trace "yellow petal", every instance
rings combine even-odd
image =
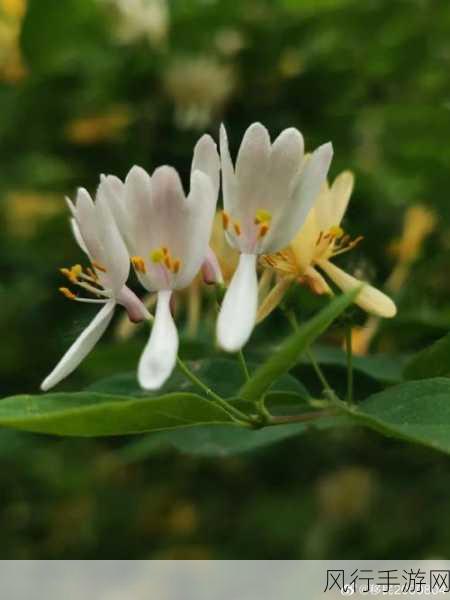
[[[331,187],[331,194],[333,218],[332,226],[339,226],[347,208],[354,185],[354,176],[352,172],[348,171],[345,171],[335,178]]]
[[[362,309],[371,314],[386,318],[391,318],[396,315],[397,311],[395,303],[386,295],[372,286],[350,275],[332,263],[326,260],[321,260],[317,263],[324,272],[328,275],[339,288],[345,292],[364,284],[364,286],[355,301]]]
[[[291,284],[293,280],[293,278],[283,277],[272,289],[262,302],[258,309],[256,322],[258,323],[265,319],[280,303]]]

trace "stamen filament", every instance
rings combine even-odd
[[[97,262],[95,261],[91,261],[91,263],[94,268],[95,269],[102,272],[106,272],[107,271],[105,267]]]

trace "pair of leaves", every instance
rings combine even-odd
[[[133,375],[119,375],[95,385],[85,392],[13,397],[0,401],[0,426],[28,431],[73,436],[98,436],[153,432],[125,448],[124,457],[134,461],[165,444],[187,452],[210,455],[224,455],[251,450],[301,434],[312,428],[351,426],[365,426],[387,435],[416,442],[450,454],[450,379],[439,377],[401,383],[382,392],[371,396],[356,407],[342,406],[340,415],[320,419],[309,424],[297,423],[265,428],[257,431],[238,426],[221,407],[202,397],[180,373],[176,373],[158,394],[143,393],[137,385]],[[349,294],[337,298],[283,343],[278,351],[265,363],[252,370],[251,379],[245,383],[237,362],[221,359],[193,362],[192,367],[198,377],[217,392],[240,404],[243,410],[251,411],[253,401],[264,394],[272,412],[276,414],[299,414],[309,409],[307,402],[307,392],[297,380],[285,373],[299,361],[303,352],[351,302],[353,296]],[[404,373],[425,373],[424,364],[437,369],[439,364],[448,362],[448,343],[445,339],[409,363]],[[449,373],[445,368],[439,367],[438,373]]]
[[[105,383],[90,391],[78,393],[54,393],[36,396],[26,395],[7,398],[0,402],[0,426],[43,433],[84,436],[118,435],[189,427],[195,425],[215,424],[230,425],[233,421],[226,411],[204,398],[186,381],[176,374],[157,395],[143,393],[127,377],[112,384]],[[283,396],[297,395],[302,401],[305,391],[293,378],[281,379],[296,362],[299,356],[349,305],[356,295],[355,291],[336,298],[315,317],[305,324],[282,344],[278,352],[256,370],[245,384],[234,366],[211,363],[207,366],[208,373],[203,372],[201,363],[193,364],[198,376],[215,387],[216,391],[228,397],[237,396],[247,402],[253,401],[273,388],[272,393]],[[118,387],[122,393],[117,394]]]

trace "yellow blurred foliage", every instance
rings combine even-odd
[[[131,114],[129,108],[121,105],[110,108],[106,113],[99,115],[94,115],[76,118],[68,123],[65,129],[65,136],[71,143],[82,145],[89,145],[112,140],[118,137],[129,124],[131,120]]]
[[[7,83],[15,84],[21,81],[27,74],[27,70],[23,60],[19,44],[19,38],[22,24],[22,20],[26,10],[27,4],[26,0],[0,0],[0,79]]]
[[[5,213],[6,227],[10,234],[17,237],[26,238],[32,237],[36,232],[41,224],[46,220],[65,211],[65,204],[61,196],[57,195],[47,195],[31,192],[12,192],[6,196],[5,207]]]

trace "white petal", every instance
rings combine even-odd
[[[106,272],[105,276],[108,280],[110,286],[115,294],[118,294],[126,282],[129,274],[130,267],[130,263],[128,251],[117,225],[110,208],[108,193],[104,186],[100,186],[98,190],[95,208],[96,208],[96,214],[98,234],[103,250],[103,259],[106,268]]]
[[[149,239],[149,232],[152,222],[151,193],[152,188],[151,179],[147,172],[139,166],[133,166],[130,170],[125,181],[125,204],[130,217],[130,226],[134,243],[136,250],[136,254],[144,256],[149,250],[151,246],[151,242]]]
[[[254,327],[256,319],[258,298],[258,287],[256,271],[256,255],[241,254],[238,266],[224,297],[217,322],[217,336],[219,344],[223,349],[229,352],[236,352],[242,348],[248,340]]]
[[[99,239],[97,226],[96,211],[95,206],[88,192],[83,188],[79,188],[77,192],[76,209],[76,218],[83,241],[92,259],[101,263],[103,262],[103,256],[102,247]]]
[[[386,295],[377,289],[366,283],[361,281],[347,273],[329,261],[322,260],[317,263],[324,272],[333,280],[335,284],[345,292],[364,284],[364,285],[355,302],[358,305],[367,312],[385,318],[391,318],[395,316],[397,312],[395,303]]]
[[[171,291],[163,290],[158,293],[158,297],[155,318],[149,340],[141,356],[138,367],[138,379],[140,384],[144,389],[151,390],[155,390],[161,387],[171,374],[175,365],[178,349],[178,333],[170,311],[170,303]]]
[[[46,391],[53,387],[75,370],[82,361],[93,348],[105,331],[112,318],[115,306],[115,302],[109,301],[100,311],[67,351],[50,374],[41,385],[41,390]]]
[[[73,217],[70,219],[70,223],[73,235],[77,243],[82,251],[89,256],[89,253],[81,234],[77,221]]]
[[[287,201],[291,190],[291,184],[295,176],[299,173],[301,164],[303,158],[304,144],[302,135],[296,128],[288,128],[279,135],[274,142],[271,149],[267,196],[273,208],[269,206],[265,207],[275,213],[276,210],[283,210],[285,202]]]
[[[216,144],[210,135],[206,134],[200,138],[195,147],[194,151],[191,169],[191,176],[197,169],[210,177],[215,194],[217,197],[220,183],[220,161]]]
[[[130,254],[136,254],[132,238],[130,216],[125,203],[125,185],[119,178],[111,175],[106,176],[102,174],[100,186],[108,198],[108,204],[115,220],[118,228],[129,250]]]
[[[220,153],[222,177],[222,188],[224,207],[227,212],[233,213],[237,203],[237,184],[232,161],[230,155],[226,130],[224,125],[222,124],[220,128]]]
[[[247,219],[252,226],[257,209],[266,208],[265,200],[268,195],[268,180],[271,149],[270,137],[266,128],[261,123],[254,123],[245,132],[238,154],[236,162],[236,175],[239,205],[235,207],[233,217],[241,221],[241,225],[245,232]]]
[[[178,230],[174,232],[175,238],[169,242],[169,247],[174,247],[182,261],[180,272],[176,279],[174,287],[180,289],[189,285],[200,269],[202,264],[207,256],[215,213],[217,198],[212,186],[210,178],[200,171],[195,171],[192,177],[192,186],[188,197],[185,203],[185,209],[186,213],[183,220],[176,223]]]
[[[273,231],[269,233],[263,246],[263,252],[274,252],[279,250],[288,245],[303,224],[312,206],[318,195],[322,185],[326,178],[331,161],[333,153],[331,142],[319,147],[307,161],[299,176],[298,180],[292,192],[290,204],[280,216],[277,222],[273,224]]]
[[[71,213],[72,217],[76,218],[76,207],[68,196],[66,196],[65,199],[67,205]]]

